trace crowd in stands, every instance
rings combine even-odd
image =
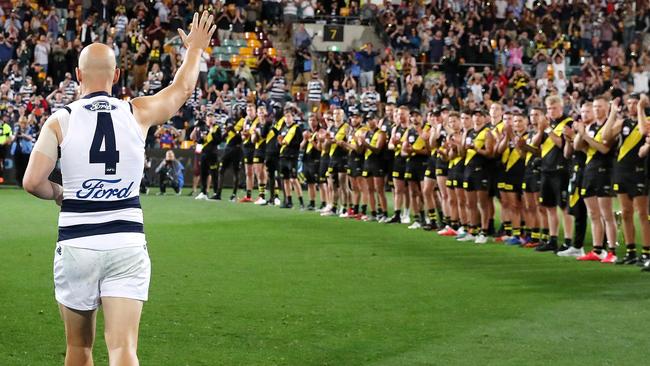
[[[12,155],[19,184],[39,129],[47,117],[80,95],[74,69],[80,50],[89,43],[100,42],[113,46],[121,76],[112,93],[124,99],[156,93],[171,81],[186,49],[175,31],[186,26],[193,11],[212,11],[218,29],[210,47],[204,51],[199,82],[186,104],[168,123],[150,131],[146,143],[147,148],[194,149],[193,194],[202,186],[197,198],[208,199],[208,186],[213,185],[213,199],[220,200],[226,171],[232,171],[234,188],[231,200],[236,202],[240,176],[245,177],[246,195],[239,202],[251,202],[256,181],[259,195],[255,203],[293,208],[292,194],[297,195],[303,208],[316,211],[316,194],[320,194],[321,214],[392,223],[412,223],[410,228],[441,229],[439,233],[482,243],[495,235],[515,245],[525,245],[582,259],[616,263],[616,230],[610,201],[615,192],[629,194],[630,203],[621,198],[627,253],[617,262],[650,264],[650,228],[643,219],[643,254],[637,258],[630,215],[648,213],[646,177],[645,108],[650,107],[647,97],[650,87],[650,6],[645,0],[599,1],[461,0],[358,2],[354,1],[274,0],[205,1],[163,0],[148,3],[124,0],[31,2],[19,0],[4,10],[4,32],[0,34],[0,114],[0,159]],[[316,18],[374,26],[384,44],[367,43],[352,51],[316,52],[312,46],[313,37],[300,22],[312,22]],[[178,193],[183,168],[170,152],[154,172]],[[564,213],[564,246],[559,245],[557,207],[566,208],[569,203],[583,207]],[[637,188],[630,188],[615,172],[623,166],[636,169]],[[595,250],[585,254],[583,248],[587,217],[591,219]],[[499,192],[503,213],[501,231],[494,228],[494,195]],[[391,216],[384,193],[389,185],[395,197]],[[594,186],[576,176],[600,171]],[[283,37],[290,45],[286,55],[273,46]],[[645,209],[630,206],[637,197],[645,197]],[[301,201],[304,183],[308,186],[309,205]],[[501,174],[516,165],[523,176]],[[522,219],[537,226],[524,228]]]

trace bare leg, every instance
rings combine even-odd
[[[642,237],[643,243],[641,244],[645,247],[650,246],[650,221],[648,221],[648,196],[638,196],[633,199],[634,206],[639,218],[640,223],[642,232]]]
[[[96,310],[90,311],[80,311],[69,308],[59,303],[59,307],[65,327],[66,339],[66,347],[65,366],[93,366],[92,353],[92,349],[94,341],[96,325]]]
[[[608,242],[610,248],[615,248],[617,240],[617,227],[613,211],[612,205],[612,201],[613,201],[611,197],[599,197],[598,200],[599,209],[605,225],[605,231]]]
[[[109,354],[109,366],[135,366],[139,365],[137,353],[139,324],[143,305],[141,301],[131,299],[107,297],[102,297],[102,304],[104,312],[105,324],[105,338]]]

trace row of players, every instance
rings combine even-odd
[[[650,270],[650,224],[648,216],[647,155],[650,144],[644,109],[650,105],[647,96],[629,95],[622,106],[619,99],[609,101],[604,95],[582,104],[578,122],[565,115],[562,99],[556,96],[547,97],[544,108],[532,107],[528,115],[515,112],[504,113],[502,105],[493,102],[488,112],[481,109],[458,112],[444,106],[423,116],[419,112],[387,103],[383,119],[371,114],[363,117],[354,113],[347,118],[342,108],[309,117],[305,131],[297,121],[297,110],[289,104],[278,120],[266,115],[266,109],[249,103],[245,116],[235,123],[219,126],[212,115],[191,134],[201,153],[196,169],[200,171],[202,190],[197,199],[207,199],[207,182],[210,175],[214,186],[214,199],[221,199],[224,172],[231,167],[235,178],[232,200],[236,199],[240,162],[245,162],[246,196],[239,202],[253,202],[251,195],[256,180],[260,194],[255,204],[275,204],[290,209],[293,205],[292,194],[296,193],[303,208],[302,187],[298,179],[299,163],[308,187],[308,210],[315,210],[316,195],[320,194],[322,216],[336,215],[386,223],[408,223],[410,229],[438,230],[438,234],[483,244],[491,237],[511,245],[520,245],[589,261],[643,265]],[[620,259],[616,258],[617,224],[613,208],[613,196],[618,197],[621,206],[626,255]],[[641,255],[636,254],[634,213],[639,216],[643,243]],[[583,249],[588,219],[592,224],[593,250],[587,253]],[[501,229],[494,228],[495,198],[501,203]],[[394,214],[389,215],[385,188],[388,183],[393,192]],[[561,220],[564,228],[564,242],[557,242]],[[223,141],[226,146],[221,158],[217,154],[217,147]],[[279,192],[284,192],[284,204],[279,201]],[[267,203],[267,189],[272,193]]]

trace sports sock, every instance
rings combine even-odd
[[[507,236],[512,236],[513,234],[513,229],[512,222],[510,221],[504,221],[503,225],[505,234]]]
[[[359,213],[359,205],[357,204],[358,205],[354,205],[353,209],[354,213],[355,214]]]
[[[299,204],[302,206],[304,206],[304,201],[302,196],[300,196],[298,197],[299,201]]]
[[[642,254],[650,255],[650,248],[649,246],[646,246],[642,247]]]
[[[263,199],[265,199],[266,188],[266,184],[259,184],[258,188],[259,192],[259,196]]]
[[[495,231],[494,220],[493,218],[490,218],[488,223],[487,232],[488,235],[494,235]]]
[[[450,225],[451,221],[451,217],[449,216],[445,216],[443,220],[443,227],[446,226]]]
[[[531,231],[531,241],[534,243],[538,243],[540,240],[540,229],[538,228],[533,228]]]
[[[626,253],[631,254],[636,254],[636,245],[635,243],[631,243],[626,245]]]
[[[541,241],[548,241],[549,239],[549,229],[547,228],[542,228],[541,232],[541,236],[540,237]]]
[[[517,227],[512,229],[512,236],[518,238],[521,234],[521,229]]]
[[[367,205],[365,204],[361,206],[361,213],[364,215],[366,215],[367,211]],[[376,216],[376,214],[373,214],[373,216]],[[359,211],[355,212],[358,213],[358,212]],[[374,210],[373,212],[375,212]]]
[[[428,217],[432,223],[436,221],[436,210],[434,209],[429,209],[427,213]]]
[[[377,216],[377,212],[375,211],[371,211],[371,215],[372,217],[376,217]],[[364,213],[365,215],[365,212]]]
[[[565,238],[564,241],[564,246],[569,247],[573,246],[572,245],[572,239],[570,238]]]
[[[252,191],[250,190],[246,190],[246,198],[251,198]]]
[[[419,215],[419,220],[421,224],[424,224],[426,222],[425,219],[425,214],[424,210],[420,210]]]
[[[595,246],[594,245],[593,250],[596,254],[601,254],[603,249],[603,247],[601,246]]]
[[[287,197],[287,202],[288,204],[292,204],[292,196],[290,195],[288,196]]]
[[[557,236],[550,236],[549,244],[553,245],[557,245],[557,238],[558,240]]]
[[[460,225],[459,226],[459,221],[457,220],[452,220],[451,223],[451,228],[454,230],[458,230]]]
[[[438,208],[436,212],[437,213],[436,220],[436,224],[438,224],[438,221],[442,219],[444,216],[444,214],[441,208]]]
[[[378,208],[377,213],[377,215],[382,216],[384,213],[382,208],[380,208],[382,207]]]
[[[397,209],[399,210],[395,210],[394,212],[394,216],[399,218],[400,216],[401,218],[401,210]]]
[[[315,207],[315,200],[310,200],[309,202],[309,206],[314,207]]]

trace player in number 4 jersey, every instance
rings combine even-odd
[[[111,365],[137,365],[137,344],[139,323],[143,302],[147,300],[150,274],[150,263],[145,240],[138,188],[144,164],[144,138],[149,127],[166,122],[183,105],[194,89],[198,78],[200,57],[210,40],[215,29],[212,16],[205,12],[200,16],[195,13],[189,35],[178,29],[187,50],[184,60],[171,85],[152,96],[139,97],[128,103],[109,96],[113,84],[119,80],[120,70],[116,68],[114,51],[106,45],[95,43],[82,50],[76,72],[83,98],[56,112],[45,123],[30,159],[23,186],[30,193],[42,199],[55,201],[61,208],[59,219],[59,235],[54,262],[55,295],[65,324],[67,345],[65,365],[92,365],[92,351],[97,307],[103,306],[105,322],[105,336]],[[47,180],[57,161],[57,147],[61,152],[62,186]]]

